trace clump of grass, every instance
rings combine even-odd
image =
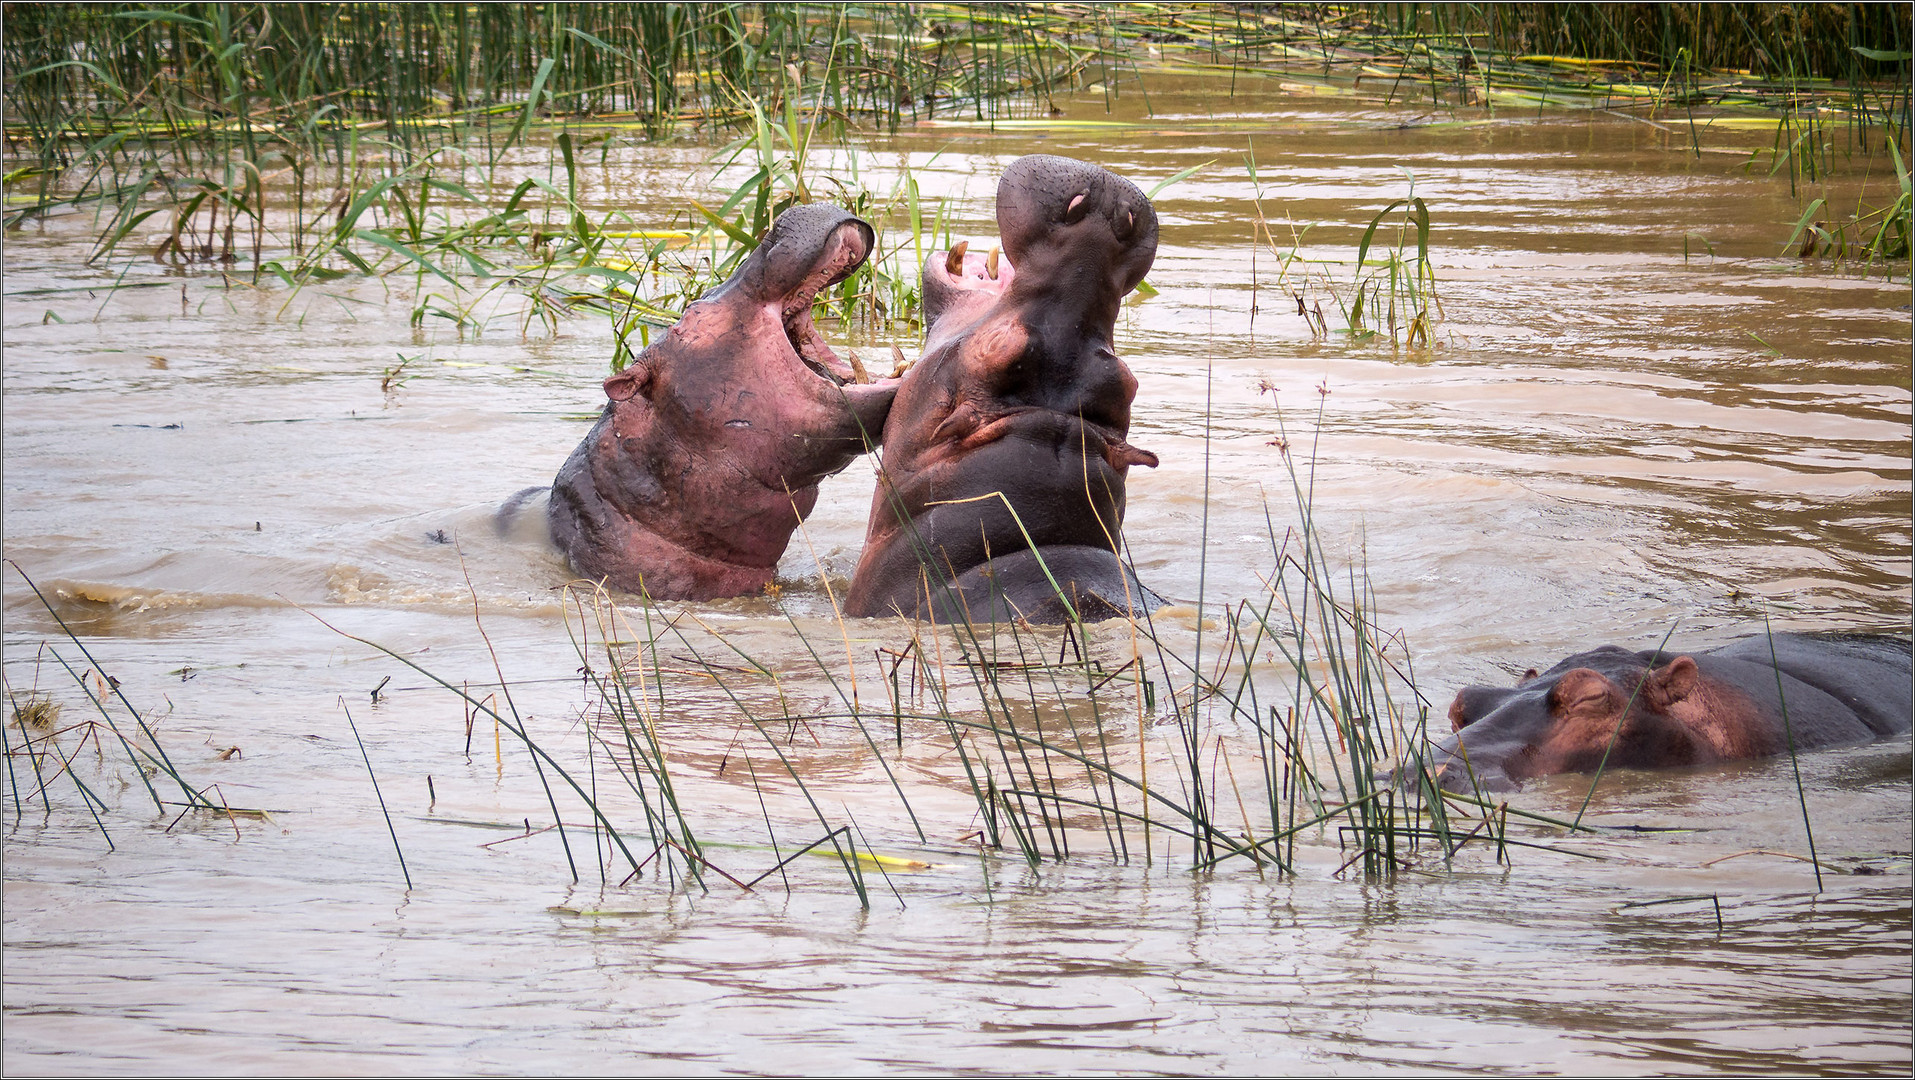
[[[1781,250],[1805,258],[1822,256],[1840,263],[1858,261],[1864,265],[1908,269],[1911,252],[1911,210],[1913,206],[1910,168],[1897,153],[1890,158],[1895,168],[1900,192],[1890,203],[1872,208],[1862,203],[1847,219],[1826,220],[1831,210],[1826,197],[1816,197],[1807,205]]]
[[[57,726],[61,712],[61,705],[43,692],[33,691],[17,694],[9,692],[14,725],[24,731],[44,733],[50,731]]]
[[[571,839],[578,833],[590,834],[601,886],[623,887],[650,873],[667,887],[708,891],[717,884],[748,892],[801,857],[825,850],[838,861],[861,905],[870,905],[865,869],[924,865],[873,855],[849,813],[834,815],[808,785],[780,734],[809,719],[794,712],[770,669],[756,663],[707,626],[696,636],[682,624],[698,620],[689,610],[668,618],[648,603],[632,611],[619,609],[604,588],[573,584],[564,590],[566,618],[592,704],[585,718],[583,752],[539,739],[513,702],[509,682],[495,657],[501,693],[482,696],[386,646],[336,629],[341,635],[395,658],[460,698],[471,716],[488,718],[518,741],[532,762],[551,815],[551,829],[564,845],[573,883],[585,877]],[[802,843],[782,837],[765,811],[772,866],[740,870],[735,863],[736,851],[757,849],[737,843],[712,845],[693,824],[698,807],[689,806],[682,779],[684,765],[675,763],[665,731],[688,700],[673,683],[688,676],[703,684],[694,705],[706,713],[714,695],[731,703],[777,761],[817,821],[820,831]],[[773,715],[756,707],[762,680],[772,683],[782,707]],[[748,751],[743,756],[762,805],[765,791]],[[588,825],[567,824],[566,813],[581,807],[589,817]],[[708,655],[714,643],[732,654],[726,661]],[[635,807],[636,825],[614,819]],[[600,787],[601,776],[617,781],[614,787]],[[722,863],[715,849],[731,849]]]
[[[1419,805],[1382,778],[1392,762],[1413,757],[1426,706],[1416,694],[1406,644],[1374,623],[1374,599],[1352,570],[1343,584],[1327,557],[1310,505],[1311,476],[1291,470],[1300,524],[1271,537],[1275,564],[1262,595],[1228,605],[1205,651],[1208,615],[1200,606],[1193,639],[1160,622],[1165,612],[1130,625],[1126,663],[1096,657],[1089,626],[1065,626],[1053,661],[1028,627],[957,628],[983,714],[975,719],[945,711],[939,719],[954,730],[980,732],[984,749],[965,762],[989,844],[1013,847],[1031,861],[1068,856],[1073,833],[1099,838],[1114,858],[1153,857],[1153,832],[1178,840],[1201,869],[1239,858],[1282,873],[1296,870],[1299,837],[1336,835],[1351,851],[1342,868],[1384,878],[1416,860],[1428,840],[1438,841],[1445,860],[1474,838],[1508,847],[1506,812],[1477,800],[1435,797]],[[1118,720],[1135,717],[1135,744],[1124,750]]]
[[[12,559],[5,562],[25,581],[85,664],[78,666],[49,643],[42,645],[41,659],[49,658],[68,674],[100,718],[61,726],[62,706],[37,688],[37,666],[35,686],[17,694],[10,685],[6,688],[15,723],[1,726],[8,771],[8,790],[17,820],[24,815],[26,803],[38,798],[46,814],[53,811],[49,787],[64,777],[72,784],[110,849],[113,840],[101,815],[113,807],[84,781],[74,767],[79,755],[90,741],[102,761],[109,741],[119,749],[159,813],[179,806],[182,814],[198,810],[233,812],[205,795],[212,787],[194,788],[176,767],[145,715],[131,703],[120,684],[79,640],[30,577]],[[14,761],[24,757],[33,776],[26,795]],[[178,800],[170,802],[161,796],[161,787],[178,787]],[[17,746],[6,728],[17,727],[23,739]],[[67,735],[77,736],[74,747],[67,749],[61,740]],[[110,707],[115,700],[124,716]]]
[[[1369,341],[1385,333],[1392,350],[1426,351],[1433,347],[1435,329],[1442,312],[1437,276],[1430,255],[1431,214],[1425,200],[1416,195],[1413,175],[1404,198],[1393,201],[1369,221],[1356,247],[1351,281],[1346,287],[1334,279],[1331,262],[1307,259],[1300,253],[1307,228],[1293,229],[1287,245],[1279,239],[1267,214],[1253,149],[1245,154],[1245,166],[1253,188],[1253,248],[1267,249],[1279,265],[1274,285],[1290,296],[1316,340],[1340,332],[1355,341]],[[1323,309],[1322,295],[1327,295],[1345,327],[1333,331]],[[1253,250],[1252,289],[1260,289],[1255,259],[1260,251]],[[1253,297],[1253,318],[1258,305]]]

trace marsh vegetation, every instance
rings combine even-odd
[[[1905,7],[1208,6],[10,5],[7,14],[7,548],[46,596],[7,569],[9,1057],[71,1065],[101,1016],[147,1033],[130,1056],[227,1044],[243,1063],[363,1069],[373,1059],[272,1003],[313,985],[366,992],[351,1028],[438,1065],[555,1068],[609,1048],[736,1068],[1087,1062],[1249,1068],[1554,1060],[1605,1067],[1906,1069],[1907,884],[1905,743],[1804,759],[1805,793],[1773,762],[1680,777],[1568,776],[1495,800],[1389,788],[1377,767],[1410,764],[1451,691],[1596,642],[1838,625],[1888,629],[1907,622],[1907,20]],[[946,627],[836,617],[870,497],[868,469],[839,476],[767,595],[705,605],[647,604],[578,587],[548,553],[489,531],[501,498],[552,476],[607,374],[734,265],[784,206],[829,199],[871,220],[883,246],[818,314],[867,359],[917,347],[916,267],[930,251],[992,229],[982,179],[1033,151],[1103,159],[1153,193],[1166,220],[1164,254],[1118,329],[1141,383],[1136,436],[1165,466],[1134,481],[1126,531],[1140,576],[1177,603],[1137,625]],[[1619,1032],[1609,1002],[1656,998],[1687,1010],[1666,1024]],[[491,1024],[528,1000],[560,1003],[564,1017],[505,1034]],[[1770,1028],[1748,1031],[1748,999],[1778,1001]],[[1827,885],[1805,865],[1808,811]]]
[[[1893,5],[1441,5],[1062,7],[1015,5],[314,5],[270,4],[19,4],[9,14],[5,181],[9,229],[48,213],[86,211],[97,225],[92,261],[139,255],[302,288],[347,274],[412,274],[419,282],[412,315],[477,331],[495,291],[511,293],[522,326],[592,310],[619,323],[617,366],[688,301],[724,278],[786,206],[830,198],[908,243],[884,250],[822,303],[908,335],[917,318],[916,271],[948,208],[924,200],[908,167],[886,189],[867,188],[857,161],[821,172],[814,149],[858,132],[951,120],[1040,129],[1061,115],[1060,93],[1150,94],[1142,71],[1223,76],[1227,89],[1273,79],[1294,92],[1424,110],[1443,121],[1537,109],[1597,110],[1685,131],[1700,156],[1699,122],[1757,123],[1774,131],[1748,164],[1786,177],[1803,210],[1778,247],[1905,274],[1909,257],[1909,13]],[[624,146],[686,137],[708,143],[729,185],[661,222],[579,204],[579,172]],[[1387,266],[1366,275],[1368,240],[1357,247],[1355,282],[1334,304],[1348,333],[1386,328],[1393,343],[1427,344],[1430,332],[1429,215],[1410,185]],[[1859,154],[1899,181],[1880,200],[1833,206],[1817,181]],[[1403,259],[1402,227],[1414,229],[1416,257]]]

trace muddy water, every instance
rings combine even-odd
[[[159,814],[121,755],[86,744],[75,771],[109,806],[98,827],[64,778],[42,800],[18,760],[5,797],[5,1067],[10,1071],[502,1070],[879,1071],[1907,1071],[1910,997],[1909,742],[1807,757],[1801,779],[1825,874],[1759,850],[1808,851],[1787,764],[1605,778],[1590,803],[1596,821],[1680,831],[1618,832],[1518,853],[1510,868],[1470,852],[1383,883],[1351,880],[1333,834],[1310,840],[1291,879],[1231,866],[1198,875],[1162,835],[1115,862],[1097,841],[1040,868],[974,847],[975,809],[941,728],[920,724],[881,744],[904,801],[855,726],[815,722],[782,744],[821,808],[816,814],[711,680],[674,675],[662,726],[690,820],[726,870],[754,875],[832,826],[853,822],[870,848],[932,865],[867,875],[868,910],[836,861],[804,857],[748,895],[712,877],[709,892],[623,878],[573,799],[563,841],[529,757],[422,675],[324,625],[404,651],[441,678],[482,687],[505,675],[535,737],[580,763],[593,710],[557,593],[565,568],[536,537],[494,535],[489,514],[512,491],[548,481],[585,429],[612,344],[601,319],[527,332],[508,305],[474,338],[432,317],[412,326],[413,282],[345,283],[296,295],[134,263],[86,268],[86,222],[64,219],[9,236],[5,247],[5,543],[195,782],[265,818]],[[1161,193],[1157,296],[1126,307],[1118,341],[1141,384],[1132,439],[1164,462],[1132,474],[1127,537],[1142,577],[1184,606],[1168,623],[1193,649],[1197,614],[1260,591],[1277,534],[1299,519],[1284,454],[1311,478],[1317,525],[1342,561],[1366,567],[1384,623],[1402,627],[1430,701],[1600,642],[1714,644],[1760,627],[1906,629],[1910,616],[1910,287],[1777,254],[1799,207],[1783,179],[1739,168],[1762,133],[1674,130],[1615,116],[1509,115],[1458,125],[1408,111],[1164,88],[1119,102],[1120,128],[930,126],[824,154],[815,165],[886,192],[904,164],[954,208],[957,235],[987,240],[995,174],[1029,151],[1078,155],[1150,185],[1200,161],[1214,164]],[[804,641],[844,653],[818,573],[841,585],[856,559],[873,480],[863,464],[832,480],[783,567],[782,596],[697,605],[689,613],[775,671],[799,714],[836,707]],[[1429,353],[1311,332],[1291,293],[1335,311],[1363,225],[1412,185],[1429,206],[1443,315]],[[653,226],[715,186],[703,148],[613,148],[584,178],[584,199]],[[89,666],[8,570],[4,664],[10,689],[47,688],[72,724],[91,708],[49,652]],[[1532,811],[1573,815],[1588,781],[1559,777],[1516,797]],[[1831,187],[1835,205],[1887,202],[1887,183],[1856,171]],[[903,643],[905,628],[879,620],[850,628],[855,656]],[[408,890],[345,709],[362,735],[414,887]],[[621,822],[639,813],[612,773],[584,769]],[[1070,105],[1064,120],[1105,119],[1100,96]],[[1253,238],[1257,192],[1279,249]]]

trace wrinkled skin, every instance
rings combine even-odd
[[[1752,637],[1717,649],[1683,654],[1606,646],[1567,658],[1539,675],[1532,671],[1514,688],[1470,687],[1460,691],[1448,712],[1453,732],[1431,756],[1443,787],[1453,790],[1512,790],[1531,777],[1598,769],[1692,766],[1787,753],[1791,735],[1796,751],[1863,743],[1911,730],[1911,650],[1907,640],[1877,636],[1776,634],[1769,636]],[[1788,728],[1784,728],[1781,703],[1786,703]]]
[[[1114,555],[1122,521],[1128,467],[1158,460],[1126,442],[1137,381],[1113,350],[1113,330],[1120,303],[1146,274],[1156,253],[1157,221],[1149,202],[1135,186],[1093,165],[1036,155],[1015,162],[1001,178],[996,201],[1003,256],[959,252],[934,254],[922,272],[928,329],[923,359],[905,377],[884,430],[883,463],[864,550],[846,598],[848,614],[870,616],[898,613],[946,620],[1062,622],[1071,615],[1100,619],[1161,604]],[[1062,603],[1049,578],[1055,577],[1070,605]]]
[[[794,530],[816,504],[819,482],[868,450],[881,430],[898,383],[855,384],[853,370],[827,347],[809,315],[814,296],[853,272],[870,253],[875,235],[869,225],[834,206],[816,204],[790,209],[729,280],[687,308],[681,320],[622,371],[604,381],[608,404],[597,424],[557,474],[547,512],[552,535],[578,574],[656,598],[700,600],[749,594],[767,586]]]

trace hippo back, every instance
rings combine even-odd
[[[1880,739],[1910,731],[1915,708],[1915,665],[1909,640],[1876,635],[1826,633],[1764,635],[1741,640],[1714,652],[1715,657],[1773,667],[1795,680],[1817,689],[1837,700]]]

